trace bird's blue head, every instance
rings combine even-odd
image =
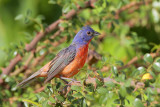
[[[76,35],[73,40],[73,44],[74,43],[82,45],[85,45],[89,43],[94,36],[100,35],[101,34],[95,31],[90,27],[88,26],[84,26],[86,27],[82,27],[82,28]]]

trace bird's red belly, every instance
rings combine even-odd
[[[84,65],[87,58],[88,52],[88,46],[89,45],[85,46],[79,49],[79,51],[76,55],[74,59],[70,64],[65,67],[61,73],[56,76],[57,77],[62,76],[63,77],[67,77],[68,78],[73,76],[79,72],[79,71]]]

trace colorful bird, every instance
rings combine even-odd
[[[88,46],[90,42],[94,36],[100,35],[101,34],[95,31],[90,27],[89,26],[85,26],[77,33],[72,42],[70,46],[60,51],[53,60],[48,63],[39,70],[26,79],[24,80],[16,86],[22,87],[26,85],[34,80],[38,77],[47,77],[45,81],[45,83],[51,80],[52,78],[57,77],[62,79],[63,80],[67,78],[71,77],[78,73],[79,71],[84,65],[87,58],[88,52]]]

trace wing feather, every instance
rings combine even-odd
[[[53,77],[59,73],[69,64],[74,60],[76,53],[76,49],[75,45],[70,45],[69,47],[64,49],[65,50],[60,51],[58,55],[57,53],[57,57],[56,60],[55,60],[50,64],[51,66],[50,65],[50,70],[48,71],[48,75],[46,80],[44,81],[46,82],[50,81]]]

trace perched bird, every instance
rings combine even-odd
[[[26,79],[24,80],[16,86],[22,87],[26,85],[37,78],[38,77],[47,77],[45,81],[45,83],[51,80],[52,78],[57,77],[62,79],[63,80],[73,76],[79,72],[79,71],[84,65],[87,58],[88,52],[88,46],[90,42],[94,36],[100,35],[101,34],[95,31],[90,27],[89,26],[85,26],[77,33],[69,47],[66,48],[62,50],[57,54],[53,60],[48,63],[39,70]]]

